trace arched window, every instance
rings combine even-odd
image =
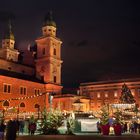
[[[20,105],[20,107],[25,107],[25,103],[22,102]]]
[[[9,106],[9,102],[7,101],[6,100],[3,104],[3,106],[8,107]]]
[[[41,106],[39,104],[34,104],[36,105],[33,107],[38,108]]]

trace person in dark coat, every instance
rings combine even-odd
[[[34,134],[36,130],[36,123],[34,122],[30,124],[30,129],[31,135],[35,135]]]
[[[14,120],[10,120],[7,125],[6,139],[7,140],[16,140],[17,126],[17,122]]]
[[[5,125],[3,121],[3,119],[0,124],[0,140],[4,140],[4,134],[6,126]]]
[[[124,127],[124,133],[126,133],[128,131],[127,122],[125,122]]]
[[[20,121],[19,124],[19,130],[23,135],[24,129],[24,121]]]

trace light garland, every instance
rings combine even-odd
[[[131,104],[112,104],[111,106],[114,108],[124,108],[122,109],[130,108],[134,108],[135,107],[135,103]]]
[[[47,93],[48,94],[50,93],[44,92],[44,93],[40,93],[36,95],[27,96],[25,97],[13,98],[5,100],[0,100],[0,102],[2,102],[14,100],[22,100],[34,98],[41,96]]]

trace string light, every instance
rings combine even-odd
[[[13,98],[5,100],[0,100],[0,102],[2,102],[14,100],[22,100],[34,98],[41,96],[47,93],[48,94],[47,92],[43,92],[45,93],[40,93],[36,95],[27,96],[25,97]]]

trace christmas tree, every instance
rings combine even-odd
[[[44,112],[42,114],[43,116],[43,120],[41,128],[42,127],[43,134],[59,134],[58,128],[61,126],[62,126],[64,118],[64,116],[62,112],[58,109],[57,109],[55,110],[54,110],[50,112],[47,112],[45,109]]]
[[[126,84],[123,84],[121,93],[120,102],[123,103],[127,104],[131,104],[136,102],[132,94],[130,89],[128,88]]]
[[[107,105],[106,105],[101,108],[100,119],[102,125],[105,125],[109,123],[109,109]]]

